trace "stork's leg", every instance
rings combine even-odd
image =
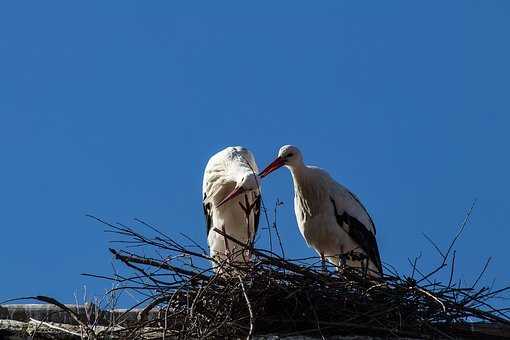
[[[341,265],[342,267],[346,267],[347,265],[347,260],[349,256],[349,253],[345,254],[341,254],[341,258],[340,256],[341,261]]]
[[[343,253],[342,253],[338,255],[338,273],[342,274],[344,273],[347,266],[347,254]]]
[[[338,260],[336,264],[337,273],[339,274],[343,274],[345,268],[342,264],[342,257],[340,256],[338,256]]]
[[[327,270],[326,264],[326,260],[324,254],[325,253],[320,253],[321,258],[322,266],[323,271],[326,272]]]
[[[229,259],[230,255],[231,254],[228,240],[226,236],[225,236],[226,234],[225,225],[222,225],[222,230],[224,234],[223,239],[224,237],[225,249],[225,256],[227,257],[227,261]]]
[[[368,258],[361,260],[361,264],[363,273],[363,277],[367,277],[369,266]]]
[[[246,218],[247,232],[247,246],[248,256],[251,257],[252,249],[253,245],[251,236],[250,225],[250,217],[249,214]]]
[[[243,258],[245,263],[249,263],[249,262],[251,258],[252,249],[251,234],[249,228],[250,224],[249,223],[249,217],[247,217],[247,243],[244,250],[243,251]]]

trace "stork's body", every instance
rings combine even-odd
[[[203,184],[203,203],[207,229],[207,238],[211,257],[221,260],[228,256],[231,261],[242,262],[248,261],[249,256],[242,246],[226,238],[213,230],[216,228],[246,245],[250,244],[253,240],[257,230],[260,211],[260,193],[257,175],[258,169],[254,158],[251,152],[245,148],[237,146],[235,147],[228,147],[212,156],[208,162],[204,173]]]
[[[346,188],[337,182],[323,169],[305,165],[300,152],[295,146],[285,146],[280,149],[278,158],[261,173],[262,178],[283,165],[288,167],[292,175],[295,193],[294,204],[297,223],[301,233],[309,246],[316,250],[322,257],[339,266],[344,263],[350,266],[368,268],[371,274],[382,273],[381,261],[375,236],[375,226],[368,212],[356,196]]]

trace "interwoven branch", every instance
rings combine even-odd
[[[150,238],[131,228],[116,225],[112,231],[123,237],[121,241],[131,247],[144,247],[144,255],[111,249],[113,256],[133,272],[132,276],[115,276],[110,279],[123,284],[126,290],[146,292],[148,306],[141,314],[137,336],[143,337],[144,329],[158,329],[163,335],[187,338],[250,336],[260,334],[314,334],[318,336],[360,334],[383,336],[436,337],[453,337],[473,333],[465,326],[468,320],[480,320],[510,326],[510,320],[505,310],[492,308],[488,302],[510,288],[492,291],[486,287],[461,287],[454,283],[451,270],[449,283],[441,283],[434,277],[440,270],[434,268],[432,274],[423,273],[418,267],[417,258],[412,264],[413,276],[385,275],[379,278],[368,277],[356,269],[324,270],[318,258],[299,260],[286,259],[268,250],[251,248],[252,260],[249,265],[242,265],[228,259],[216,265],[223,267],[220,275],[211,270],[210,261],[215,261],[203,251],[197,251],[196,243],[187,246],[158,231],[158,237]],[[142,321],[151,308],[159,310],[160,317],[151,321]],[[248,247],[220,230],[214,229],[231,242]],[[150,251],[166,255],[160,258],[147,256]],[[414,279],[414,273],[421,273],[421,279]],[[444,257],[439,267],[443,268],[447,262]],[[451,252],[451,245],[444,255]]]

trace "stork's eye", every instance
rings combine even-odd
[[[295,154],[291,153],[288,153],[290,154],[287,154],[286,158],[289,158],[293,156]]]

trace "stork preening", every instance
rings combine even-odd
[[[290,170],[293,180],[295,194],[294,201],[295,214],[300,231],[309,246],[318,252],[323,260],[327,260],[340,268],[344,265],[366,269],[370,275],[375,276],[382,274],[382,266],[375,236],[376,231],[375,226],[369,214],[358,198],[349,190],[337,182],[324,170],[317,167],[305,165],[300,150],[294,146],[286,145],[279,150],[278,157],[258,175],[263,178],[284,165]]]
[[[207,229],[207,238],[210,251],[210,256],[219,261],[226,259],[240,263],[245,263],[249,261],[250,254],[247,250],[253,241],[258,227],[260,211],[260,193],[259,180],[257,176],[258,168],[251,152],[247,149],[239,146],[228,147],[212,156],[209,160],[204,171],[203,186],[203,205]],[[214,231],[215,227],[247,246],[242,246]]]

